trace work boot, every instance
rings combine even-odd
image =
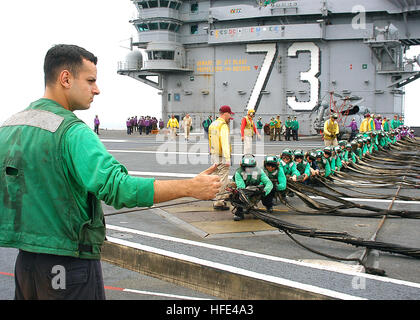
[[[266,211],[269,213],[272,213],[273,211],[273,207],[272,206],[270,207],[266,207]]]
[[[226,201],[220,200],[218,201],[217,201],[213,204],[213,208],[216,210],[229,210],[229,206],[224,202]]]
[[[236,212],[234,215],[234,221],[237,221],[244,220],[244,214],[241,212]]]
[[[234,221],[239,221],[244,219],[244,216],[243,209],[239,207],[234,207],[232,211],[232,212],[234,216]]]

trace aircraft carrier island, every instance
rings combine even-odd
[[[138,10],[138,16],[130,21],[138,32],[131,44],[132,52],[118,65],[118,73],[132,77],[158,89],[162,97],[162,115],[164,119],[173,114],[179,118],[189,112],[193,119],[193,127],[197,128],[208,115],[217,115],[220,105],[229,105],[239,115],[232,124],[233,128],[239,127],[241,115],[251,108],[267,123],[271,117],[280,115],[283,122],[289,116],[297,116],[300,122],[300,134],[308,135],[317,133],[331,110],[340,114],[339,122],[342,128],[355,117],[359,124],[364,113],[372,113],[391,118],[395,114],[404,114],[404,86],[420,77],[420,72],[414,70],[420,62],[420,57],[406,57],[405,53],[410,46],[420,44],[420,1],[380,0],[359,1],[353,0],[237,1],[193,0],[189,1],[171,0],[133,0],[133,4]]]

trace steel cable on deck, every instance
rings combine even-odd
[[[307,201],[308,196],[299,191],[303,191],[311,193],[342,204],[346,209],[355,208],[368,211],[380,213],[378,214],[382,215],[391,215],[398,216],[403,218],[407,218],[416,219],[420,218],[420,211],[394,210],[382,209],[367,205],[360,204],[338,197],[329,194],[318,189],[307,186],[303,184],[298,184],[292,181],[288,181],[288,184],[287,188],[291,191],[296,193],[299,197],[303,198]],[[311,201],[315,201],[312,198]],[[331,206],[328,207],[331,209]],[[342,207],[339,208],[342,209]]]
[[[366,192],[366,190],[358,190],[357,186],[353,187],[347,186],[343,184],[339,186],[341,188],[352,191],[352,192],[359,193],[356,197],[352,195],[347,193],[341,192],[333,188],[328,184],[326,183],[322,177],[317,177],[316,181],[329,190],[341,196],[349,198],[353,198],[374,199],[387,199],[389,200],[394,196],[390,195],[386,195]],[[409,201],[420,201],[420,198],[409,197],[407,196],[398,195],[397,198],[398,200]]]
[[[249,209],[249,213],[260,219],[270,225],[280,230],[303,236],[328,240],[350,244],[359,247],[365,247],[371,249],[409,256],[420,260],[420,248],[413,248],[385,242],[368,240],[350,235],[346,232],[326,231],[302,226],[290,223],[280,219],[272,214],[265,213],[260,209]]]

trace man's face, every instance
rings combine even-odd
[[[284,157],[283,155],[281,159],[287,164],[291,161],[291,157],[286,155]]]
[[[270,173],[275,171],[276,170],[276,166],[272,164],[267,164],[266,167],[267,171],[270,172]]]
[[[295,157],[295,162],[297,163],[301,163],[303,160],[303,158],[301,157]]]
[[[71,84],[69,89],[68,96],[69,106],[71,111],[78,110],[86,110],[90,108],[90,104],[93,102],[94,96],[99,94],[100,92],[96,83],[97,75],[97,69],[95,64],[83,58],[83,63],[78,72],[77,76],[70,74]]]
[[[225,121],[228,125],[230,123],[231,115],[230,113],[226,112],[222,114],[221,115],[221,116]]]

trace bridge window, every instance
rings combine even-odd
[[[181,2],[177,0],[140,0],[136,2],[140,8],[146,9],[160,7],[169,8],[177,10],[179,9],[182,3],[183,2]]]
[[[169,5],[169,8],[177,10],[180,8],[181,4],[181,2],[175,1],[171,1]]]
[[[149,1],[149,7],[152,8],[158,7],[158,1],[156,0],[151,0],[153,1]]]
[[[138,3],[139,7],[143,8],[144,9],[148,8],[148,2],[146,1],[139,1]]]
[[[152,30],[158,30],[158,24],[157,22],[155,23],[149,23],[149,29]]]
[[[137,28],[139,32],[149,31],[149,26],[146,24],[145,23],[137,25]]]
[[[167,8],[169,4],[170,1],[168,0],[160,0],[160,7],[165,7]]]
[[[191,29],[189,30],[191,30],[191,34],[198,34],[198,25],[191,25]]]
[[[198,13],[198,3],[191,3],[190,10],[191,13]]]
[[[136,24],[136,27],[139,32],[153,31],[156,30],[167,30],[175,32],[178,32],[180,26],[179,24],[161,21],[162,22],[154,22],[142,23]]]
[[[169,27],[169,23],[165,22],[160,22],[159,24],[159,28],[162,30],[167,30]]]
[[[148,59],[151,60],[174,60],[174,51],[149,51],[147,52],[148,56]]]

